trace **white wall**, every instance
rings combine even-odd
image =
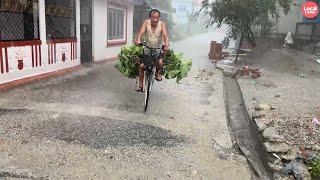
[[[276,25],[278,34],[279,33],[286,33],[291,32],[294,34],[296,30],[296,23],[302,21],[302,17],[300,7],[299,3],[297,6],[293,6],[292,5],[291,10],[286,16],[281,8],[279,11],[279,13],[280,17],[277,25]]]
[[[193,12],[193,8],[192,1],[177,0],[173,0],[172,2],[172,6],[176,11],[177,12],[173,13],[173,19],[176,24],[184,24],[188,23],[188,15],[192,13]],[[186,11],[181,12],[180,10],[179,10],[182,6],[186,8]]]
[[[93,3],[93,51],[94,61],[98,61],[103,60],[110,58],[116,57],[120,51],[122,46],[128,45],[132,44],[133,36],[132,31],[133,33],[133,4],[131,3],[125,3],[121,4],[121,6],[125,6],[127,10],[127,26],[126,24],[127,30],[127,44],[121,45],[111,46],[107,46],[107,11],[108,3],[110,3],[106,0],[94,0]]]
[[[40,35],[40,39],[42,43],[40,46],[41,52],[41,67],[40,64],[40,55],[39,46],[34,45],[34,46],[29,45],[19,46],[2,47],[0,50],[7,55],[9,72],[0,73],[0,84],[12,81],[46,73],[73,67],[80,65],[80,37],[80,0],[76,0],[76,12],[77,36],[78,42],[72,44],[76,44],[77,48],[73,48],[77,54],[76,59],[71,59],[72,47],[71,43],[56,43],[56,59],[55,63],[48,63],[49,56],[48,51],[49,45],[46,40],[46,31],[45,8],[45,0],[39,0],[39,19]],[[21,70],[18,69],[18,60],[23,59],[23,69]],[[62,60],[62,53],[65,53],[66,57],[66,61],[64,63]],[[3,55],[1,60],[6,63],[6,57]],[[32,62],[36,63],[37,60],[38,66],[32,66]],[[34,53],[34,57],[32,60],[32,51]],[[35,58],[36,54],[38,55],[38,58]]]

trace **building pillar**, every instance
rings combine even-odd
[[[39,12],[39,36],[42,43],[41,48],[41,55],[41,59],[43,59],[43,65],[48,64],[48,57],[47,53],[43,53],[46,52],[48,52],[48,48],[46,44],[47,40],[46,35],[46,22],[45,5],[45,0],[38,0]]]
[[[46,41],[46,23],[45,6],[45,0],[40,0],[38,1],[39,5],[39,29],[40,35],[40,39],[44,44]]]
[[[81,48],[80,33],[80,0],[76,0],[76,33],[77,43],[77,47],[78,51],[77,52],[77,56],[80,61],[81,57]]]

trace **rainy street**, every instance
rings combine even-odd
[[[188,76],[179,84],[172,80],[165,79],[161,82],[156,82],[152,93],[148,111],[143,113],[144,93],[135,92],[135,80],[126,78],[114,68],[115,62],[84,66],[78,71],[67,75],[22,86],[0,93],[0,177],[7,177],[27,179],[42,178],[47,179],[220,179],[251,179],[246,159],[233,146],[227,124],[223,95],[222,72],[215,68],[208,58],[210,40],[222,40],[224,32],[215,31],[209,34],[200,35],[172,44],[170,48],[178,52],[183,52],[185,56],[193,60],[193,66]]]
[[[320,179],[320,95],[320,33],[320,0],[245,0],[241,1],[211,0],[0,0],[0,180],[53,180],[57,179],[78,180],[147,180],[151,179],[186,180],[253,180]]]

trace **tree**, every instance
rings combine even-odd
[[[195,15],[197,18],[202,12],[209,17],[206,23],[206,27],[214,25],[220,27],[224,24],[228,25],[230,28],[228,35],[234,38],[239,34],[247,39],[254,48],[256,46],[254,33],[252,27],[257,26],[261,27],[261,34],[262,36],[267,34],[269,29],[273,25],[271,19],[277,19],[279,16],[279,9],[283,10],[285,14],[289,13],[292,0],[214,0],[212,1],[208,0],[204,0],[201,5],[200,9]]]

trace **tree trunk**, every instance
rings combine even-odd
[[[256,46],[255,38],[253,33],[250,27],[249,29],[249,33],[251,36],[253,48],[257,47]]]
[[[239,45],[237,51],[235,62],[236,64],[239,54],[242,44],[243,38],[243,33],[241,33],[241,35]]]

